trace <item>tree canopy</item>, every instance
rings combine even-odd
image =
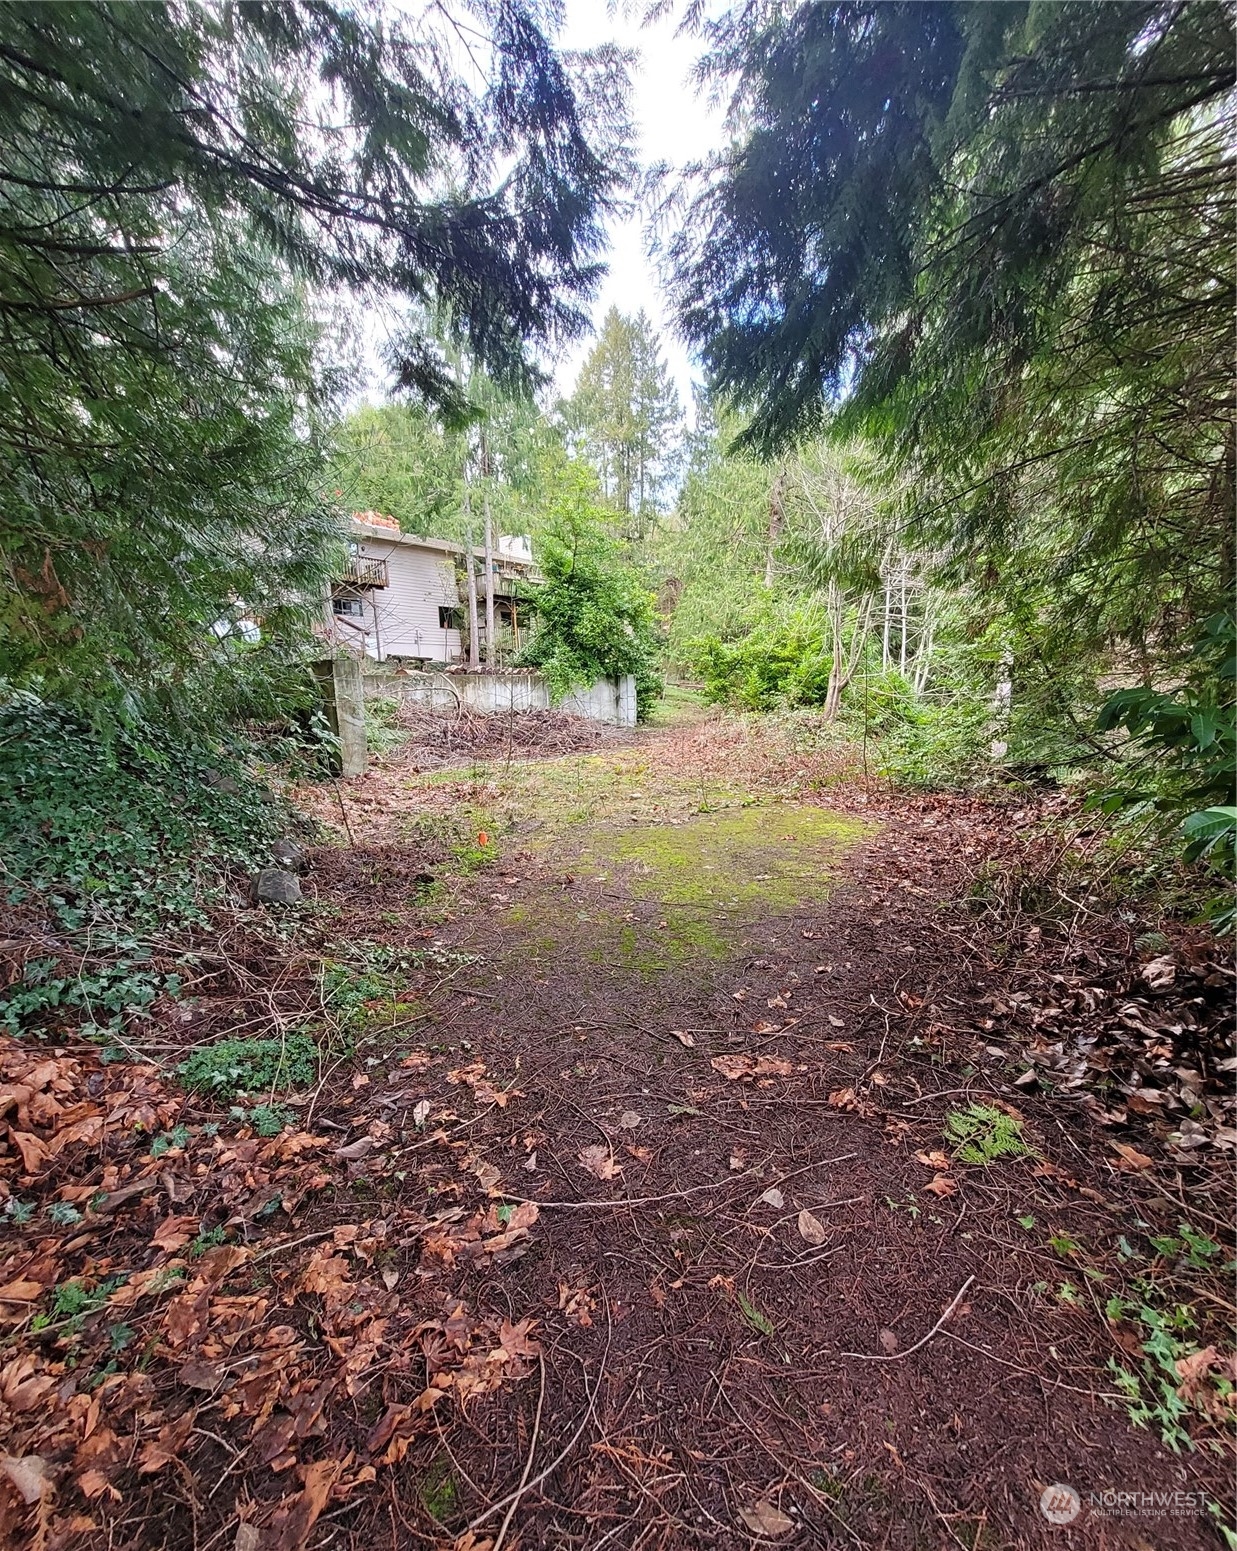
[[[682,328],[701,350],[719,391],[751,407],[745,442],[767,452],[824,423],[830,404],[840,408],[839,429],[871,435],[912,479],[917,530],[950,553],[959,576],[986,576],[1014,612],[1034,612],[1062,648],[1088,652],[1117,641],[1171,656],[1232,590],[1234,476],[1231,397],[1233,8],[1225,3],[978,4],[818,4],[737,7],[708,29],[703,74],[733,83],[734,142],[702,171],[670,252]]]
[[[666,497],[675,476],[683,410],[660,350],[660,340],[643,310],[628,318],[612,306],[602,321],[597,340],[583,366],[573,393],[561,408],[570,438],[596,470],[603,495],[624,517],[629,539],[643,540],[652,517]]]
[[[238,609],[268,612],[320,594],[335,524],[325,496],[322,426],[340,383],[320,350],[323,304],[331,295],[390,296],[447,308],[454,334],[503,383],[529,380],[528,345],[553,342],[584,326],[583,302],[597,278],[603,219],[627,177],[627,125],[617,91],[624,64],[614,51],[567,60],[554,51],[534,9],[512,0],[481,0],[458,17],[437,6],[416,17],[308,1],[283,5],[10,4],[0,15],[0,258],[0,318],[5,346],[0,367],[0,557],[9,587],[3,614],[5,675],[94,705],[174,690],[209,655],[214,625]],[[393,362],[400,387],[453,414],[463,409],[444,353],[416,329],[402,340]]]

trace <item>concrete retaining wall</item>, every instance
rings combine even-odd
[[[367,698],[392,697],[448,714],[456,708],[457,700],[479,714],[504,714],[547,708],[552,704],[548,687],[541,675],[530,671],[428,673],[412,670],[392,670],[366,663],[365,690]],[[589,688],[574,690],[560,702],[557,708],[569,714],[624,727],[636,725],[635,679],[628,675],[619,681],[600,680]]]

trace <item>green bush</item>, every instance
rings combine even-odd
[[[707,701],[758,711],[778,706],[815,706],[825,703],[830,667],[821,633],[804,622],[761,624],[739,640],[724,641],[715,636],[699,638],[686,645],[690,669],[700,677]]]
[[[595,480],[590,472],[570,461],[547,465],[547,519],[537,543],[544,580],[528,600],[537,620],[531,638],[516,658],[516,665],[536,668],[544,675],[555,702],[577,687],[586,687],[601,679],[635,678],[638,720],[646,720],[664,687],[658,667],[660,649],[651,595],[623,556],[607,525],[607,513],[596,505]]]
[[[316,1076],[318,1051],[313,1040],[302,1034],[292,1034],[283,1039],[225,1040],[197,1051],[176,1069],[183,1086],[192,1091],[203,1091],[219,1098],[231,1098],[243,1093],[273,1092],[308,1086]]]
[[[1093,804],[1109,814],[1136,809],[1159,815],[1180,834],[1186,862],[1199,862],[1227,887],[1213,902],[1208,913],[1218,930],[1232,930],[1237,911],[1231,894],[1237,862],[1237,807],[1232,806],[1237,762],[1234,679],[1237,668],[1237,631],[1232,615],[1217,615],[1208,621],[1179,687],[1168,692],[1145,686],[1124,689],[1110,696],[1099,714],[1099,727],[1104,733],[1122,729],[1129,735],[1126,780],[1094,797]]]
[[[992,765],[989,748],[993,734],[990,706],[961,696],[927,697],[917,700],[910,694],[896,716],[887,717],[883,733],[878,735],[877,768],[897,785],[926,790],[954,790],[972,787],[982,774],[991,774]]]

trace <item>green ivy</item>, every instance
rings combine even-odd
[[[194,1091],[202,1091],[220,1098],[229,1098],[241,1093],[270,1092],[307,1086],[313,1082],[317,1072],[317,1048],[312,1039],[303,1034],[292,1034],[283,1039],[225,1040],[197,1051],[176,1069],[184,1087]]]
[[[149,938],[172,927],[203,922],[231,873],[254,871],[269,860],[271,840],[287,825],[287,813],[267,790],[249,778],[237,756],[183,727],[142,722],[98,728],[68,709],[21,695],[0,706],[0,851],[5,857],[2,891],[6,904],[35,910],[65,946],[63,954],[28,959],[21,978],[0,996],[0,1027],[15,1033],[71,1015],[89,1033],[118,1028],[162,995],[178,995],[180,977],[151,963]]]
[[[539,540],[540,563],[545,580],[529,600],[538,621],[530,641],[517,657],[517,664],[540,669],[556,702],[576,687],[586,687],[601,679],[635,678],[638,720],[646,720],[664,685],[658,669],[659,645],[653,612],[653,600],[607,530],[605,513],[597,507],[592,475],[570,461],[562,467],[547,466],[549,523]]]

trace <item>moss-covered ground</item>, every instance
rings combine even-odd
[[[610,962],[647,976],[700,959],[724,959],[756,923],[826,898],[845,856],[872,828],[829,807],[821,780],[751,769],[684,767],[658,758],[659,746],[637,745],[608,752],[535,760],[478,762],[466,768],[405,776],[402,828],[412,836],[434,834],[447,842],[458,882],[471,873],[517,866],[514,858],[527,856],[542,870],[573,877],[581,887],[568,903],[558,891],[521,899],[500,914],[514,947],[541,957],[565,948],[592,962]]]

